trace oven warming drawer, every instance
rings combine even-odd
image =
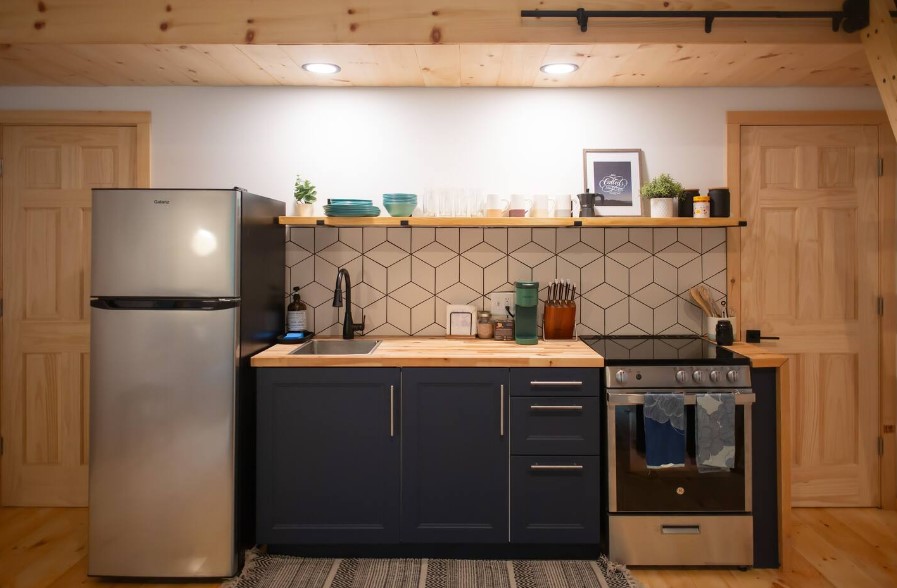
[[[753,566],[753,518],[748,512],[744,515],[708,516],[676,515],[662,516],[609,515],[609,556],[611,560],[628,565],[645,566]]]

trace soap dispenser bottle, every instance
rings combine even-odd
[[[306,305],[300,300],[299,287],[293,287],[292,299],[287,308],[287,332],[298,332],[305,331],[307,326],[306,319]]]

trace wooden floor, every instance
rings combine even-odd
[[[775,587],[779,588],[872,587],[897,587],[897,512],[872,509],[795,509],[793,513],[794,569],[787,573],[774,570],[634,570],[635,576],[650,588]],[[86,577],[87,510],[82,508],[0,508],[0,588],[22,588],[65,587],[100,584],[105,588],[113,588],[116,584]],[[216,584],[191,583],[182,586],[200,588]],[[143,587],[151,584],[128,583],[127,588]],[[174,588],[179,585],[169,583],[158,586]]]

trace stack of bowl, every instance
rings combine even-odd
[[[392,217],[406,217],[411,215],[417,204],[417,197],[415,194],[395,193],[383,194],[383,205]]]

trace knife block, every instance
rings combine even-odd
[[[575,302],[564,302],[560,303],[547,303],[544,308],[543,319],[543,335],[544,339],[573,339],[575,330],[576,306]]]

